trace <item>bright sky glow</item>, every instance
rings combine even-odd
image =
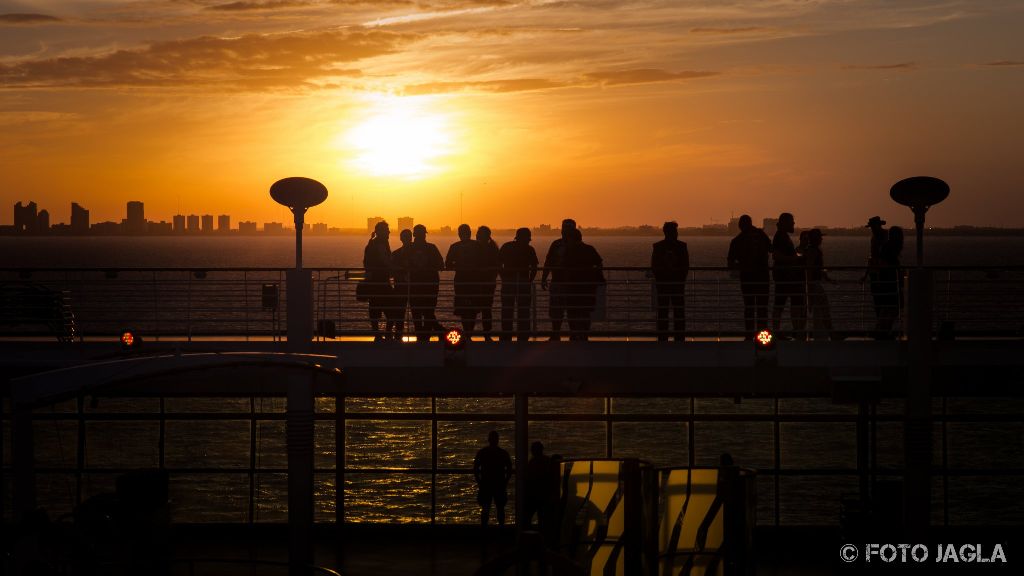
[[[364,174],[381,177],[397,177],[413,180],[436,174],[441,170],[438,160],[451,153],[453,145],[448,117],[431,109],[429,100],[423,97],[379,97],[365,119],[345,133],[344,140],[354,153],[351,159],[351,164]]]

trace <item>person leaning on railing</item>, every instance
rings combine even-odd
[[[397,338],[396,331],[397,313],[391,281],[391,253],[389,243],[389,225],[381,220],[376,225],[364,252],[363,266],[366,270],[366,286],[368,290],[369,314],[369,322],[376,342]],[[383,316],[385,323],[384,334],[380,334],[380,321]]]
[[[444,269],[444,261],[436,245],[426,241],[427,231],[425,226],[419,224],[413,227],[413,241],[409,247],[409,255],[410,307],[418,343],[427,343],[432,332],[441,335],[443,328],[437,320],[435,311],[437,304],[440,280],[439,272]]]
[[[678,224],[672,220],[663,225],[664,239],[652,245],[651,270],[655,280],[657,316],[657,336],[659,341],[667,341],[669,337],[669,311],[673,317],[673,329],[671,333],[675,341],[683,341],[685,337],[685,282],[689,269],[689,257],[686,243],[678,240]]]
[[[531,236],[530,228],[517,228],[515,239],[502,245],[499,251],[499,258],[501,282],[501,341],[510,341],[513,334],[513,316],[516,321],[515,334],[518,341],[525,341],[529,339],[530,325],[530,312],[532,304],[532,284],[537,275],[538,259],[534,248],[530,246]]]
[[[745,339],[752,339],[756,331],[767,327],[770,273],[769,268],[769,256],[771,249],[771,241],[762,229],[754,227],[750,216],[745,214],[739,218],[738,224],[741,231],[730,243],[727,259],[729,269],[738,274],[744,306],[744,317]]]

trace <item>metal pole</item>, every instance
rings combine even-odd
[[[296,576],[308,574],[305,567],[313,563],[313,499],[314,409],[313,386],[314,374],[306,371],[292,370],[287,376],[288,386],[286,416],[286,430],[288,486],[289,562],[291,566],[290,574]]]
[[[910,270],[909,365],[905,411],[904,440],[906,471],[904,479],[904,522],[911,535],[921,535],[928,529],[931,512],[932,426],[930,381],[931,373],[930,357],[931,347],[931,271],[921,268]]]
[[[516,393],[514,397],[515,409],[515,496],[516,530],[517,542],[521,541],[523,533],[528,523],[526,508],[526,471],[529,451],[528,446],[528,395],[524,393]]]
[[[292,208],[294,216],[294,221],[296,229],[296,270],[301,270],[303,266],[302,259],[302,233],[304,225],[304,218],[305,208],[297,207]]]
[[[925,214],[929,208],[922,206],[917,206],[912,209],[915,217],[916,243],[916,251],[917,267],[924,267],[924,253],[923,246],[924,236]]]

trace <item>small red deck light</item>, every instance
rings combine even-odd
[[[755,342],[757,346],[763,349],[770,349],[774,347],[775,343],[775,338],[772,332],[767,329],[762,329],[755,335]]]
[[[444,335],[444,344],[445,348],[455,350],[461,349],[465,344],[465,337],[460,329],[456,328],[450,328]]]
[[[131,330],[124,330],[120,337],[120,343],[124,349],[134,349],[140,346],[142,342],[142,338],[136,334]]]

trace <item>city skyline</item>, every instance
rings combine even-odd
[[[1024,110],[1024,59],[1018,38],[1024,6],[1008,0],[882,3],[866,0],[845,2],[652,0],[642,3],[606,0],[578,3],[538,0],[394,2],[172,2],[0,0],[0,92],[0,189],[6,202],[26,197],[59,209],[50,217],[67,222],[63,206],[76,199],[105,219],[141,189],[153,214],[187,213],[201,204],[209,214],[243,213],[252,220],[289,222],[289,215],[266,196],[270,183],[296,174],[321,180],[332,194],[311,216],[341,227],[359,227],[366,215],[413,213],[426,222],[487,221],[498,228],[574,217],[597,227],[675,219],[690,226],[732,214],[774,215],[785,210],[815,224],[846,225],[879,213],[892,219],[900,210],[887,198],[890,185],[910,175],[932,175],[950,182],[952,195],[928,220],[936,225],[1024,226],[1024,174],[1016,167]]]
[[[143,201],[130,201],[126,203],[126,215],[120,221],[106,220],[90,224],[90,211],[76,202],[71,203],[71,223],[51,222],[50,212],[33,201],[26,202],[18,201],[13,206],[14,226],[0,225],[0,235],[122,235],[127,236],[150,235],[223,235],[227,233],[246,235],[257,234],[282,235],[295,229],[286,222],[241,220],[232,229],[231,222],[232,216],[227,214],[175,214],[170,221],[146,219]],[[739,216],[731,216],[726,223],[712,222],[697,226],[680,226],[679,233],[686,235],[735,235],[739,230]],[[649,223],[609,227],[579,226],[602,235],[646,235],[657,236],[661,234],[661,224]],[[958,225],[944,228],[928,227],[933,230],[952,234],[975,235],[1022,234],[1024,228],[985,227],[969,225]],[[416,220],[410,216],[401,216],[390,219],[379,216],[366,217],[365,232],[372,232],[378,221],[388,222],[396,232],[403,229],[412,229]],[[315,235],[334,234],[360,234],[365,231],[360,228],[342,228],[322,222],[306,222],[304,230]],[[833,234],[850,235],[867,235],[866,227],[861,225],[839,226],[813,224],[797,226],[798,231],[819,228]],[[524,226],[541,235],[558,235],[559,228],[557,224],[542,223]],[[428,230],[445,235],[454,234],[458,224],[431,224]],[[778,218],[770,216],[755,220],[767,231],[774,230]],[[503,227],[491,226],[494,231],[511,233],[523,226]],[[902,225],[909,230],[914,228],[896,219],[891,225]]]

